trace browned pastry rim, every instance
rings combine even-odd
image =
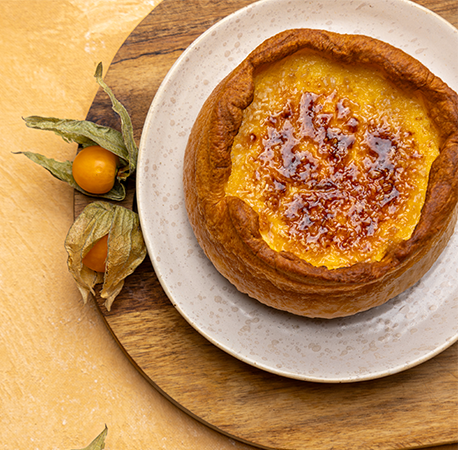
[[[418,61],[397,48],[375,39],[359,35],[343,35],[322,30],[296,29],[283,32],[267,40],[252,52],[244,61],[221,82],[206,101],[192,130],[185,155],[184,184],[188,214],[199,243],[220,272],[244,292],[271,306],[298,314],[316,317],[333,317],[351,314],[383,303],[415,283],[431,266],[445,246],[453,231],[458,190],[458,95]],[[362,262],[346,267],[331,270],[324,267],[316,267],[288,252],[277,252],[271,249],[261,236],[257,214],[244,202],[237,197],[225,197],[224,186],[231,172],[231,146],[242,120],[242,112],[252,101],[254,89],[253,74],[260,66],[276,61],[301,49],[309,49],[343,63],[361,64],[375,67],[397,86],[419,91],[440,134],[440,154],[432,165],[424,204],[419,221],[411,237],[390,249],[380,262]]]

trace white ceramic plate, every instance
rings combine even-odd
[[[165,78],[150,108],[144,127],[140,148],[137,181],[138,204],[141,223],[149,254],[160,282],[175,307],[192,326],[215,345],[242,361],[270,372],[291,378],[320,382],[348,382],[372,379],[399,372],[429,359],[445,349],[458,339],[458,237],[457,233],[433,268],[417,285],[381,307],[345,319],[319,320],[303,318],[269,308],[240,293],[216,271],[199,247],[187,219],[182,188],[182,161],[190,129],[204,101],[219,81],[265,39],[283,30],[296,27],[320,28],[343,33],[365,34],[393,44],[420,60],[454,89],[458,91],[458,31],[443,19],[410,1],[398,0],[355,1],[329,0],[263,0],[241,10],[219,22],[196,40],[180,57]]]

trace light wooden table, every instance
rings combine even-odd
[[[142,0],[98,0],[91,9],[85,0],[59,1],[4,1],[0,3],[0,99],[4,116],[1,122],[0,212],[1,216],[0,287],[2,299],[0,337],[0,441],[5,449],[36,449],[53,448],[61,450],[84,447],[108,424],[107,449],[249,449],[254,448],[231,439],[201,424],[155,390],[133,365],[110,335],[103,318],[94,304],[83,305],[71,278],[66,271],[66,256],[62,244],[73,217],[73,191],[27,161],[11,154],[12,150],[32,150],[59,159],[72,159],[77,148],[50,134],[25,129],[20,117],[33,114],[82,119],[90,109],[97,87],[92,77],[97,61],[103,61],[108,68],[118,49],[158,2]],[[440,14],[456,26],[458,22],[458,8],[455,0],[422,0],[421,4]],[[430,363],[439,373],[450,356],[456,359],[456,345]],[[182,5],[215,6],[215,1],[193,0]],[[221,3],[222,13],[239,3],[229,0]],[[423,391],[434,402],[434,391],[427,385]],[[449,400],[456,400],[457,392],[450,391]],[[447,445],[441,449],[456,449],[457,445]],[[168,20],[164,14],[157,24]],[[408,392],[399,392],[400,396],[409,396]],[[432,439],[427,445],[440,442]],[[394,441],[392,448],[401,448]]]

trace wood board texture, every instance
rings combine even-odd
[[[124,289],[108,313],[100,299],[95,300],[109,329],[127,356],[137,368],[153,385],[178,406],[199,420],[227,435],[260,448],[297,450],[308,449],[414,449],[458,442],[458,344],[453,346],[431,360],[407,371],[377,380],[348,384],[319,384],[288,379],[268,373],[243,363],[215,347],[191,327],[175,309],[160,286],[150,261],[147,257],[134,274],[127,278]],[[131,115],[137,142],[139,142],[143,124],[152,100],[163,78],[181,53],[203,32],[225,16],[253,2],[249,0],[164,0],[135,29],[119,50],[104,78]],[[86,119],[119,129],[117,118],[106,95],[99,90]],[[458,26],[458,8],[455,0],[422,0],[417,2],[442,16],[454,25]],[[128,196],[122,204],[135,210],[135,183],[133,179],[128,186]],[[75,217],[92,199],[75,193]]]

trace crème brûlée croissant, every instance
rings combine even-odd
[[[283,32],[267,40],[258,47],[216,87],[203,106],[191,131],[184,159],[184,189],[188,216],[200,246],[219,272],[244,293],[270,307],[309,317],[330,318],[347,316],[381,305],[413,285],[429,270],[443,250],[454,231],[458,193],[458,95],[417,60],[389,44],[362,35],[343,35],[322,30],[296,29]]]

